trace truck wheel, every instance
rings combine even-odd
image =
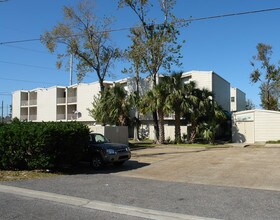
[[[103,163],[102,159],[100,155],[93,155],[91,159],[91,167],[96,170],[102,167]]]

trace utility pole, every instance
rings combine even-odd
[[[2,99],[1,113],[1,123],[3,123],[3,113],[4,103]]]
[[[70,87],[72,85],[72,81],[73,69],[73,54],[71,54],[70,57],[70,69],[69,67],[70,71],[70,82],[69,80]]]

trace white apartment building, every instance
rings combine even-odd
[[[223,109],[229,112],[231,108],[230,95],[231,97],[231,90],[230,83],[221,77],[213,71],[190,71],[182,74],[182,78],[184,83],[188,83],[193,80],[196,84],[197,88],[202,89],[206,89],[214,94],[214,99],[217,103],[223,107]],[[126,78],[114,82],[121,84],[128,92],[136,90],[136,83],[134,78]],[[152,87],[150,81],[146,78],[144,79],[140,79],[139,86],[140,95],[143,94]],[[244,104],[244,111],[245,107],[245,100],[244,103],[238,103],[240,107]],[[243,102],[242,98],[237,100],[239,100]],[[159,76],[159,82],[161,77]]]
[[[199,89],[206,89],[213,93],[214,95],[214,100],[220,105],[221,105],[224,110],[229,111],[230,111],[230,83],[224,79],[214,72],[212,71],[191,71],[189,72],[183,73],[182,77],[184,82],[187,83],[191,81],[194,81]]]
[[[46,88],[37,88],[29,91],[23,90],[19,90],[12,93],[12,118],[16,117],[22,120],[39,122],[44,121],[69,121],[76,120],[91,125],[95,124],[95,120],[89,115],[88,109],[92,109],[93,98],[99,94],[100,88],[98,81],[88,84],[84,83],[68,86],[57,86]],[[231,105],[231,96],[232,98],[230,83],[212,71],[191,71],[182,74],[184,84],[195,80],[197,87],[201,89],[205,88],[214,93],[214,100],[223,107],[224,110],[229,111],[234,108]],[[136,91],[136,83],[134,77],[119,80],[115,82],[108,81],[104,82],[105,87],[109,87],[115,84],[120,84],[129,92]],[[142,129],[152,140],[153,136],[152,116],[144,116],[146,117],[141,117],[142,123],[146,127]],[[173,116],[171,115],[166,118],[166,137],[173,139],[174,131]],[[245,98],[239,98],[246,95],[245,94],[237,91],[234,104],[238,106],[237,110],[245,110]],[[140,79],[139,88],[140,94],[143,94],[151,88],[151,83],[147,77],[143,79]],[[187,133],[187,125],[181,127],[183,133]]]
[[[87,123],[93,122],[94,120],[90,115],[89,117],[88,109],[91,109],[94,96],[98,95],[100,88],[98,81],[93,83],[85,84],[83,83],[66,87],[60,86],[56,86],[48,88],[39,88],[27,91],[25,90],[21,90],[13,92],[12,97],[12,116],[13,118],[17,117],[21,120],[42,122],[40,121],[68,121],[75,120]],[[113,83],[111,82],[104,82],[105,87],[113,86]]]
[[[182,74],[182,78],[184,83],[189,83],[190,81],[194,81],[199,89],[206,89],[214,94],[214,99],[218,104],[222,106],[224,110],[230,112],[232,108],[231,97],[231,88],[230,83],[221,77],[213,71],[190,71]],[[150,114],[144,116],[140,115],[141,122],[141,126],[140,131],[145,137],[148,134],[149,139],[153,139],[154,130],[153,125],[152,115]],[[175,115],[171,114],[165,117],[165,134],[166,138],[174,139],[174,116]],[[127,78],[115,82],[120,84],[128,91],[136,91],[136,83],[134,78]],[[146,78],[141,80],[139,84],[139,88],[140,94],[143,94],[152,87],[150,81]],[[234,104],[238,106],[238,111],[245,110],[245,98],[239,98],[242,97],[238,92],[239,95]],[[181,134],[187,134],[187,125],[181,125]],[[160,82],[160,75],[159,80]]]
[[[233,88],[233,86],[230,91],[231,101],[231,112],[234,112],[241,111],[245,110],[246,104],[246,94],[242,91],[237,88]]]

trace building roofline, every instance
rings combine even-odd
[[[269,113],[280,114],[280,111],[267,110],[263,109],[251,109],[253,110],[249,110],[234,112],[233,114],[235,115],[248,113],[259,112],[265,112]]]
[[[236,87],[232,87],[231,85],[231,89],[235,89],[240,91],[241,92],[246,95],[246,93],[238,88]]]

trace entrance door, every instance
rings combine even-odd
[[[254,122],[252,121],[247,121],[243,122],[236,122],[237,127],[237,131],[236,133],[237,137],[236,137],[238,141],[236,142],[254,143]]]

